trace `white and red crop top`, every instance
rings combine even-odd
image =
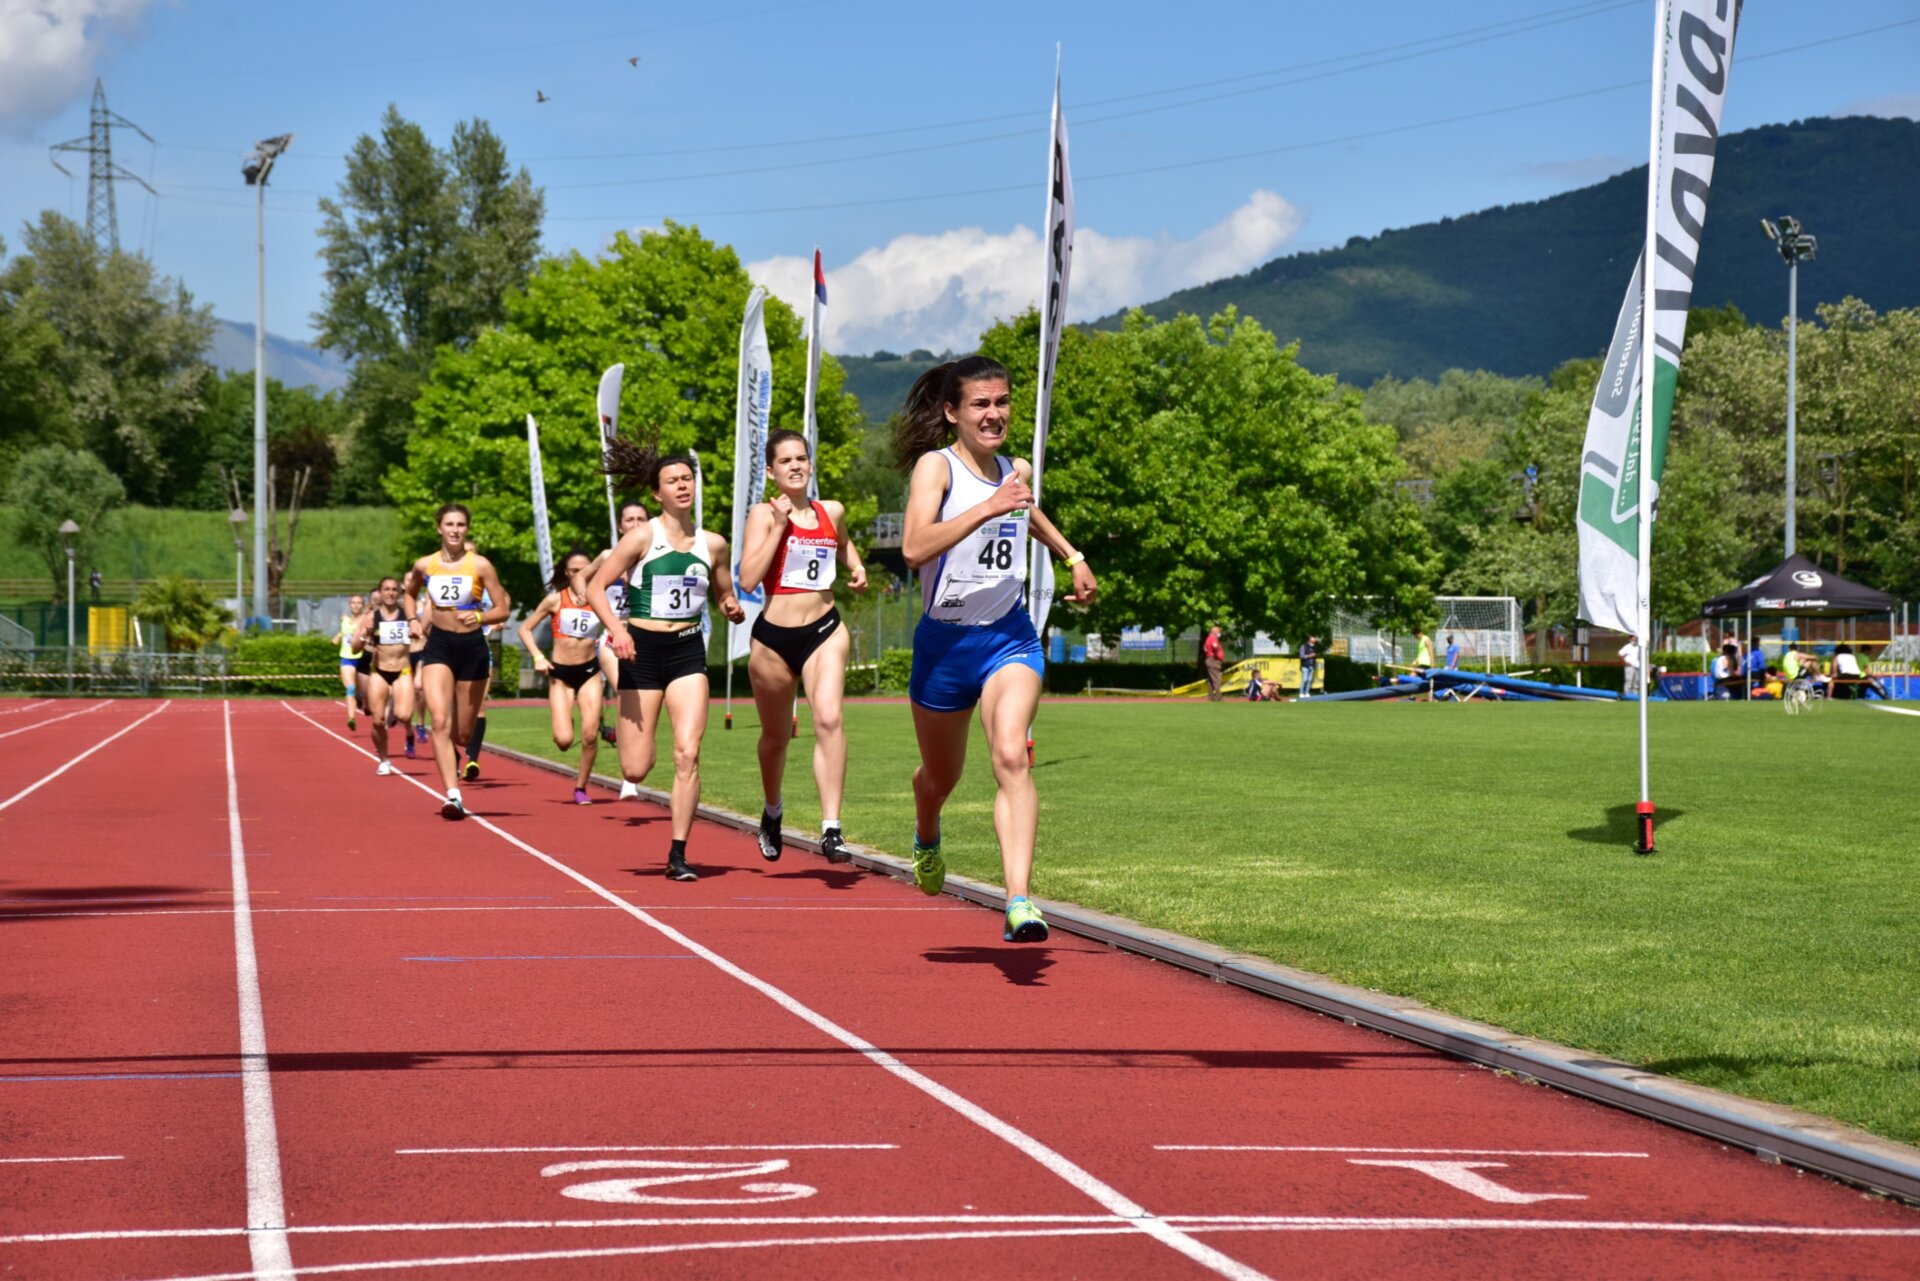
[[[816,501],[810,505],[817,522],[813,528],[799,528],[789,518],[786,533],[766,574],[769,594],[796,594],[830,589],[835,581],[838,544],[837,531],[824,505]]]

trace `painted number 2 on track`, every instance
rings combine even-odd
[[[790,1162],[783,1158],[719,1161],[698,1161],[628,1158],[558,1163],[541,1169],[542,1176],[556,1178],[592,1171],[632,1171],[641,1173],[569,1184],[560,1189],[562,1195],[580,1200],[604,1203],[685,1206],[752,1205],[799,1200],[817,1195],[817,1188],[797,1183],[758,1181],[788,1169]],[[687,1189],[696,1185],[729,1185],[734,1195],[684,1195],[658,1190],[668,1188]]]

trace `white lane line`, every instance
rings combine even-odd
[[[90,707],[10,730],[0,733],[0,740],[45,726],[95,712],[109,705],[109,702],[101,702]]]
[[[9,716],[35,710],[52,704],[52,699],[45,699],[15,708],[0,709],[0,716]]]
[[[1328,1231],[1383,1232],[1453,1231],[1646,1233],[1722,1236],[1780,1236],[1822,1239],[1920,1239],[1920,1228],[1623,1220],[1246,1215],[1170,1215],[1168,1220],[1195,1231]],[[723,1216],[624,1218],[573,1220],[500,1220],[303,1225],[289,1226],[289,1235],[330,1236],[656,1228],[660,1229],[828,1226],[941,1226],[1004,1225],[1112,1227],[1132,1232],[1125,1219],[1100,1214],[1006,1215],[960,1215]],[[0,1245],[73,1243],[103,1241],[226,1238],[247,1236],[247,1228],[236,1227],[96,1230],[0,1236]]]
[[[593,1258],[631,1258],[653,1254],[688,1254],[710,1250],[778,1250],[795,1246],[908,1245],[954,1241],[1035,1241],[1049,1237],[1112,1237],[1133,1231],[1127,1224],[1095,1227],[1031,1227],[1001,1231],[950,1231],[943,1233],[864,1233],[834,1237],[766,1237],[752,1241],[686,1241],[669,1245],[612,1246],[579,1250],[526,1250],[512,1254],[472,1254],[408,1260],[382,1260],[368,1264],[335,1264],[305,1269],[308,1275],[331,1275],[353,1271],[404,1271],[415,1268],[472,1268],[486,1264],[533,1264]],[[1209,1231],[1323,1231],[1323,1227],[1309,1223],[1242,1223],[1215,1227]],[[223,1271],[187,1277],[171,1277],[170,1281],[249,1281],[245,1271]],[[1907,1235],[1899,1230],[1871,1235]],[[1571,1227],[1588,1227],[1588,1223],[1573,1222]]]
[[[1062,1154],[805,1005],[781,989],[751,973],[584,875],[478,815],[468,819],[598,895],[736,980],[767,997],[783,1009],[1016,1149],[1109,1211],[1132,1222],[1136,1229],[1198,1264],[1234,1281],[1268,1281],[1265,1275],[1202,1242],[1149,1211]],[[283,707],[316,729],[371,760],[372,754],[282,701]],[[439,798],[434,789],[409,776],[401,776],[431,797]]]
[[[248,1240],[254,1279],[292,1278],[294,1274],[286,1226],[280,1157],[265,1034],[234,758],[230,701],[223,703],[234,930],[239,1008],[249,1235]]]
[[[126,1159],[123,1155],[90,1155],[82,1156],[8,1157],[0,1159],[0,1165],[11,1164],[38,1164],[118,1161]]]
[[[1304,1145],[1204,1145],[1154,1144],[1155,1151],[1225,1152],[1436,1154],[1447,1155],[1589,1158],[1648,1158],[1650,1154],[1643,1152],[1601,1151],[1571,1151],[1476,1149],[1425,1147],[1308,1146]]]
[[[155,709],[84,751],[39,780],[0,803],[1,812],[28,796],[122,736],[166,710],[172,704],[170,699]]]
[[[1913,716],[1920,716],[1920,710],[1890,707],[1877,703],[1870,703],[1866,705],[1875,710],[1895,714]]]
[[[254,914],[302,914],[416,912],[540,912],[544,911],[603,912],[614,910],[598,904],[557,904],[494,907],[344,908],[263,908],[254,910]],[[227,913],[224,909],[161,908],[93,911],[40,912],[21,906],[0,909],[0,919],[56,919],[80,917],[113,917],[119,919],[148,916],[176,916]],[[902,911],[927,911],[923,908],[829,906],[808,910],[847,912]],[[725,907],[669,906],[657,910],[692,911],[736,911],[787,910]],[[943,910],[963,911],[971,909],[957,908]]]
[[[499,1154],[522,1154],[600,1152],[708,1152],[729,1151],[762,1152],[813,1151],[859,1151],[898,1150],[898,1145],[885,1143],[847,1144],[768,1143],[764,1144],[698,1145],[628,1145],[414,1148],[395,1149],[396,1155]]]

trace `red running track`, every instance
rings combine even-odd
[[[121,703],[87,717],[88,733],[0,740],[0,933],[7,977],[0,1094],[0,1270],[17,1277],[482,1276],[1215,1276],[1910,1277],[1920,1273],[1920,1214],[1683,1134],[1086,942],[1003,946],[993,914],[794,852],[766,865],[748,835],[701,824],[689,850],[699,883],[664,880],[665,815],[635,803],[573,807],[567,780],[493,759],[462,825],[440,820],[424,762],[382,779],[328,704]],[[7,800],[85,750],[94,753],[10,805]],[[240,973],[257,957],[257,1005]]]

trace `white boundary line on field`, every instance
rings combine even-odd
[[[103,701],[92,706],[28,725],[23,726],[0,733],[0,740],[72,718],[96,712],[107,706],[109,702]]]
[[[251,1277],[261,1280],[295,1277],[287,1234],[280,1160],[254,938],[233,744],[231,702],[223,702],[228,818],[240,1032],[247,1192],[248,1244],[253,1268]]]
[[[1311,1153],[1334,1154],[1357,1153],[1418,1154],[1571,1158],[1650,1158],[1650,1153],[1626,1151],[1568,1151],[1402,1147],[1327,1146],[1307,1145],[1231,1145],[1157,1144],[1154,1151],[1173,1152],[1251,1153]]]
[[[1866,704],[1875,710],[1893,714],[1912,716],[1920,716],[1920,710],[1890,707],[1875,703]]]
[[[0,709],[0,716],[8,716],[22,713],[51,705],[54,700],[45,699],[26,704],[20,707]]]
[[[788,1012],[1021,1152],[1130,1225],[1126,1230],[1141,1232],[1203,1267],[1234,1281],[1269,1281],[1264,1274],[1203,1243],[1143,1207],[1057,1151],[868,1042],[779,989],[506,830],[475,814],[467,819],[571,879],[736,980],[762,994]],[[370,760],[374,755],[281,700],[283,709]],[[411,775],[396,775],[438,800],[438,792]]]
[[[0,803],[0,812],[5,810],[63,774],[84,760],[135,728],[163,712],[171,705],[171,700],[167,700],[154,710],[125,726],[107,738],[100,741],[29,786]]]

